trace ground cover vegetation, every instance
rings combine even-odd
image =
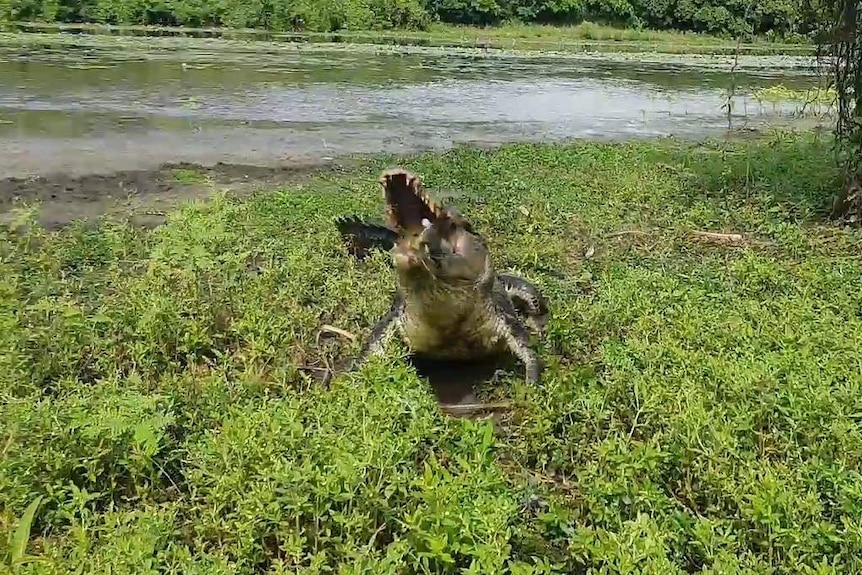
[[[586,21],[632,29],[670,30],[745,37],[766,37],[782,39],[802,39],[815,28],[811,13],[802,3],[785,0],[756,1],[752,0],[266,0],[221,0],[214,2],[198,0],[181,0],[169,2],[158,0],[0,0],[0,20],[52,22],[202,26],[222,26],[232,28],[258,28],[281,31],[316,31],[388,29],[426,30],[438,23],[477,26],[497,26],[509,22],[527,24],[575,25]],[[594,33],[600,27],[590,25],[579,34]],[[528,35],[547,34],[540,28],[533,27]]]
[[[317,338],[324,323],[363,335],[388,306],[383,294],[395,285],[383,254],[361,264],[345,256],[331,221],[340,214],[379,215],[378,172],[395,159],[381,158],[243,200],[220,196],[173,211],[164,227],[148,231],[110,220],[49,233],[31,224],[27,214],[0,234],[0,540],[0,562],[20,573],[578,573],[841,574],[862,572],[862,364],[862,232],[825,223],[832,195],[843,180],[826,137],[780,134],[749,142],[510,145],[492,152],[466,148],[400,162],[423,176],[431,187],[465,192],[457,204],[488,238],[499,268],[519,272],[538,283],[553,301],[554,315],[541,351],[548,364],[541,387],[525,387],[519,371],[479,390],[482,398],[512,402],[497,424],[442,416],[429,388],[394,346],[388,356],[319,388],[309,371],[359,347],[342,338]],[[717,240],[702,231],[740,233]]]

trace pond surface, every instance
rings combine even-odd
[[[71,175],[154,168],[166,162],[274,164],[323,161],[346,154],[383,152],[406,153],[427,149],[442,149],[461,143],[496,144],[513,141],[554,141],[575,138],[616,139],[672,135],[687,138],[719,134],[729,126],[725,106],[728,87],[735,83],[732,114],[733,125],[784,118],[799,108],[800,102],[760,103],[753,95],[757,89],[779,85],[801,91],[817,85],[811,64],[803,58],[746,56],[734,64],[732,57],[683,57],[615,55],[547,55],[472,50],[300,44],[181,38],[104,37],[65,34],[0,34],[0,177],[64,172]]]

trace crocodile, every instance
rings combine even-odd
[[[400,168],[383,171],[380,181],[386,206],[386,225],[368,223],[352,215],[336,219],[336,226],[351,255],[361,259],[374,247],[390,251],[398,288],[390,310],[373,328],[369,339],[351,366],[364,362],[370,356],[381,353],[390,340],[399,336],[413,354],[439,360],[474,360],[509,352],[524,364],[526,383],[535,384],[540,379],[541,365],[537,354],[530,345],[531,334],[541,336],[550,313],[547,300],[533,284],[518,276],[496,272],[485,241],[457,209],[434,200],[423,188],[418,176]]]

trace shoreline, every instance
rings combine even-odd
[[[164,223],[166,212],[183,203],[224,193],[236,197],[244,197],[261,192],[265,193],[329,174],[339,174],[378,164],[413,161],[432,156],[441,158],[467,150],[496,153],[521,145],[542,145],[554,149],[574,146],[607,145],[621,147],[634,144],[651,145],[659,149],[671,145],[691,147],[719,142],[729,144],[736,142],[766,140],[773,133],[786,133],[796,137],[821,134],[825,128],[824,124],[801,121],[791,125],[769,124],[742,127],[699,138],[667,136],[614,140],[576,138],[546,143],[516,141],[486,145],[479,143],[457,144],[445,149],[417,149],[402,153],[354,153],[319,159],[298,159],[266,164],[227,162],[167,162],[151,168],[125,169],[99,173],[71,173],[58,171],[27,177],[0,177],[0,224],[12,221],[18,209],[37,206],[40,224],[48,230],[60,229],[80,220],[85,222],[105,215],[127,217],[142,227],[153,227]]]
[[[613,43],[594,42],[595,46],[582,49],[569,49],[557,43],[530,49],[509,46],[495,47],[477,47],[473,45],[432,45],[338,41],[324,40],[310,42],[259,38],[247,40],[228,28],[226,36],[211,38],[231,47],[233,51],[254,53],[260,49],[256,46],[265,46],[268,53],[326,53],[432,55],[455,55],[473,57],[509,59],[632,62],[651,64],[697,66],[720,71],[740,71],[778,68],[790,72],[811,70],[817,68],[817,58],[813,52],[784,53],[758,52],[735,54],[733,50],[676,51],[663,49],[649,42]],[[10,32],[0,30],[0,45],[23,46],[50,38],[52,44],[59,46],[69,45],[106,48],[131,46],[137,48],[142,40],[161,49],[179,49],[205,42],[208,38],[178,34],[158,35],[137,35],[98,33],[73,34],[66,32]],[[602,47],[624,46],[628,49],[604,50]]]
[[[775,42],[766,40],[746,42],[687,32],[658,31],[597,27],[596,33],[579,26],[559,27],[551,26],[495,27],[483,28],[437,24],[427,31],[409,30],[347,30],[332,32],[300,32],[221,27],[201,28],[178,26],[115,25],[91,23],[77,24],[30,22],[5,22],[0,25],[0,32],[32,34],[70,34],[106,36],[213,38],[310,44],[358,44],[376,46],[409,46],[447,48],[474,48],[482,50],[513,50],[531,52],[554,52],[647,53],[725,55],[767,55],[814,56],[816,47],[809,43]]]
[[[361,160],[357,158],[343,158],[339,160],[301,161],[275,166],[267,166],[218,162],[208,165],[186,162],[166,163],[154,168],[134,170],[122,170],[101,174],[68,174],[61,172],[26,178],[12,177],[0,179],[0,224],[14,220],[16,210],[26,206],[37,206],[41,226],[50,230],[63,228],[79,220],[85,221],[105,215],[128,216],[141,227],[152,227],[165,222],[165,212],[184,202],[208,198],[221,192],[240,197],[249,195],[261,190],[272,190],[280,186],[300,182],[309,177],[351,166]]]

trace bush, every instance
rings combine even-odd
[[[639,0],[219,0],[212,2],[196,0],[0,0],[0,18],[16,21],[41,20],[52,22],[99,22],[119,24],[181,25],[325,32],[341,30],[395,29],[425,29],[432,21],[479,26],[495,25],[512,20],[529,23],[575,24],[588,21],[617,26],[702,32],[721,35],[767,35],[771,37],[791,38],[811,31],[810,13],[791,0]]]

